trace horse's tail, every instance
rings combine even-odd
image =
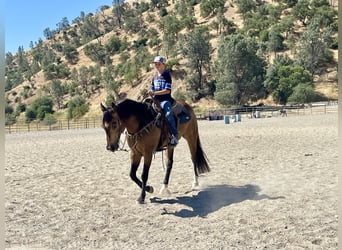
[[[210,171],[210,167],[209,166],[207,157],[202,148],[199,137],[197,139],[196,153],[195,156],[195,172],[196,174],[200,174],[205,173]]]

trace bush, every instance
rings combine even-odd
[[[53,115],[49,114],[47,115],[46,115],[43,121],[43,124],[47,125],[51,125],[56,123],[57,121],[57,120]]]
[[[168,60],[167,63],[167,70],[171,71],[170,72],[174,70],[174,68],[173,70],[174,66],[179,66],[180,64],[179,65],[179,60],[174,58],[172,58]]]
[[[5,107],[5,114],[12,114],[14,111],[13,107],[12,107],[8,104],[6,102]]]
[[[25,111],[26,109],[26,105],[22,103],[18,105],[16,109],[16,112],[19,114]]]
[[[295,103],[308,103],[313,102],[316,98],[316,94],[311,84],[302,84],[302,83],[293,88],[293,93],[289,96],[288,101],[288,103],[292,104]]]
[[[53,101],[50,97],[42,96],[33,101],[27,110],[25,115],[26,117],[26,119],[31,120],[38,118],[42,120],[44,119],[47,114],[51,114],[54,112],[53,109]]]
[[[185,93],[180,90],[182,89],[177,89],[173,94],[174,99],[179,100],[186,100],[186,95]]]
[[[36,119],[36,115],[35,111],[30,108],[31,109],[27,109],[25,113],[26,121],[31,121]]]
[[[164,7],[160,9],[159,12],[160,17],[163,17],[167,15],[168,13],[165,7]]]
[[[67,115],[69,119],[76,119],[81,117],[88,112],[89,108],[89,105],[87,104],[85,99],[81,96],[76,96],[68,102],[67,106],[68,108],[68,115]]]

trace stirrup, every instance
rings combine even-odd
[[[170,138],[169,146],[174,147],[178,144],[178,140],[176,136],[172,135],[171,140]]]

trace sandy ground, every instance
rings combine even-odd
[[[162,153],[157,153],[151,168],[149,182],[156,190],[155,194],[147,194],[147,204],[139,205],[135,202],[140,190],[129,178],[129,154],[124,151],[113,153],[105,151],[105,133],[100,128],[96,129],[30,133],[6,135],[6,154],[5,209],[6,245],[8,249],[159,249],[337,249],[337,119],[337,114],[326,114],[252,119],[242,118],[241,122],[225,125],[223,121],[199,121],[200,135],[203,147],[209,159],[212,171],[200,178],[200,190],[192,191],[193,170],[186,142],[182,139],[175,150],[174,166],[169,187],[173,193],[168,197],[158,195],[163,177]]]

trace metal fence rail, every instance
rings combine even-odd
[[[317,103],[305,105],[281,106],[261,106],[247,107],[232,109],[227,109],[209,110],[206,114],[202,113],[200,114],[196,114],[198,119],[217,120],[223,119],[224,115],[232,115],[239,114],[246,117],[252,117],[257,111],[261,117],[274,117],[288,115],[309,115],[318,114],[337,113],[337,109],[338,107],[337,102],[327,102],[325,103]],[[286,112],[280,112],[284,110]]]

